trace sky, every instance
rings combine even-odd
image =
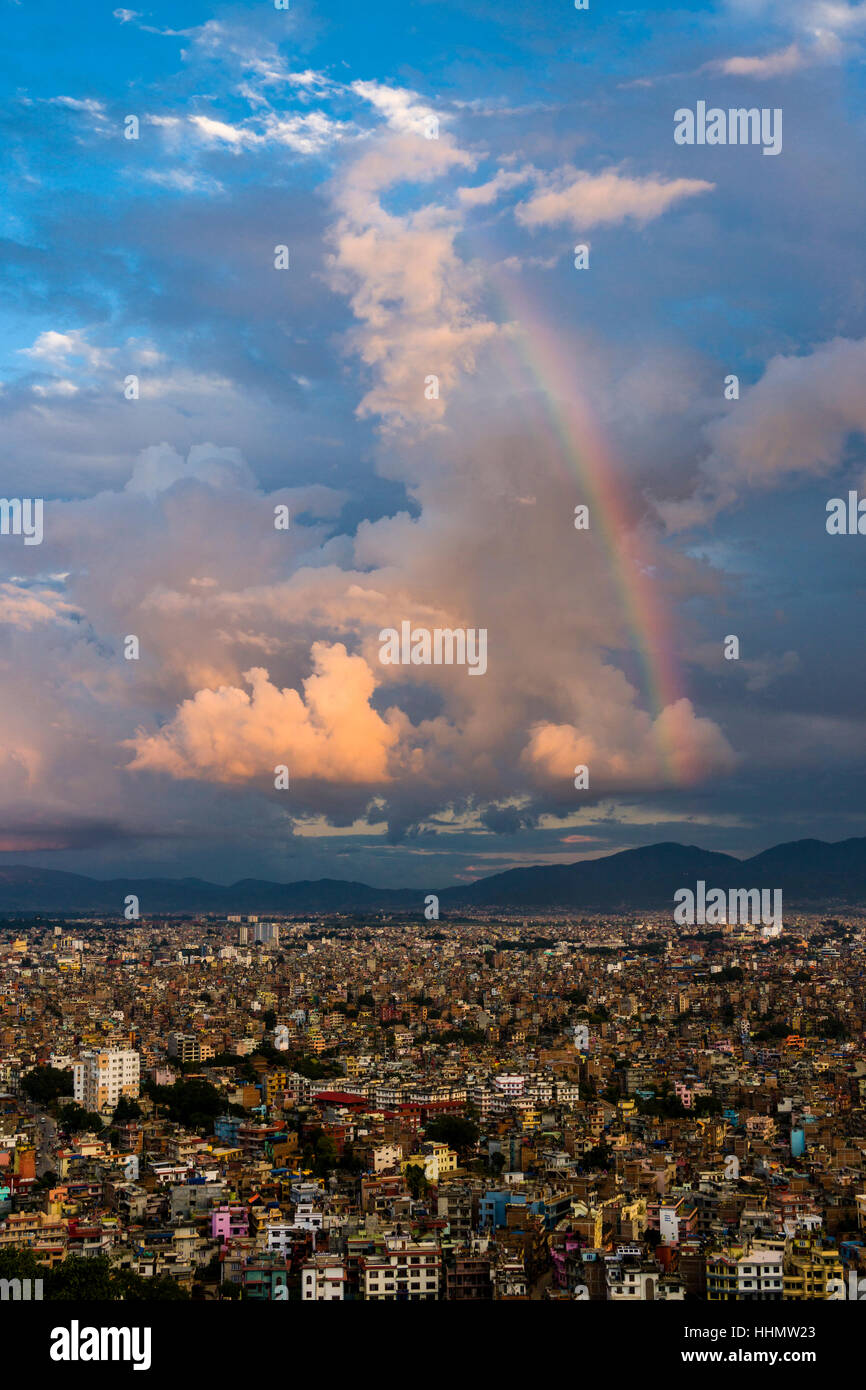
[[[0,493],[43,505],[42,543],[0,534],[0,866],[18,863],[96,875],[355,879],[382,886],[444,887],[524,864],[563,863],[666,839],[746,856],[785,839],[866,835],[863,603],[866,536],[828,534],[827,502],[866,492],[866,283],[863,269],[866,0],[720,0],[715,4],[426,3],[154,4],[144,9],[3,1],[0,232]],[[782,146],[677,144],[675,113],[699,107],[780,112]],[[485,630],[487,666],[382,663],[383,631]]]

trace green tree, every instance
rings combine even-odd
[[[337,1162],[338,1152],[336,1143],[332,1136],[322,1133],[316,1141],[315,1150],[315,1171],[318,1176],[328,1176],[333,1170]]]
[[[61,1128],[71,1134],[86,1132],[100,1133],[104,1127],[102,1119],[98,1113],[88,1111],[74,1102],[60,1107],[58,1114],[58,1122]]]
[[[101,1301],[116,1301],[119,1295],[113,1281],[107,1257],[83,1258],[73,1256],[68,1258],[49,1273],[44,1294],[51,1300],[78,1302]]]
[[[116,1273],[113,1277],[113,1287],[116,1291],[114,1296],[125,1301],[180,1301],[189,1299],[189,1294],[174,1278],[166,1274],[143,1277],[131,1271],[124,1270]]]
[[[140,1118],[142,1112],[140,1107],[134,1099],[125,1096],[121,1096],[114,1111],[112,1119],[112,1124],[120,1124]]]
[[[34,1068],[23,1076],[20,1083],[22,1089],[27,1098],[37,1104],[47,1106],[62,1096],[73,1096],[73,1071],[46,1066]]]
[[[0,1278],[4,1279],[45,1278],[45,1269],[37,1263],[34,1254],[28,1249],[20,1250],[7,1248],[0,1250]]]
[[[462,1154],[475,1147],[479,1137],[478,1127],[470,1119],[455,1115],[441,1115],[431,1119],[425,1127],[425,1136],[428,1140],[445,1143]]]
[[[172,1086],[158,1086],[151,1082],[146,1082],[143,1089],[157,1104],[165,1108],[172,1120],[189,1128],[211,1129],[215,1118],[225,1110],[224,1100],[217,1088],[207,1081],[200,1078],[192,1077],[178,1081]]]
[[[112,1269],[107,1255],[87,1259],[71,1255],[51,1270],[38,1264],[31,1250],[0,1250],[0,1278],[43,1279],[43,1297],[48,1301],[90,1302],[95,1301],[144,1301],[188,1299],[188,1294],[178,1282],[168,1275],[144,1278],[130,1271]]]
[[[429,1184],[422,1167],[418,1164],[409,1164],[405,1170],[405,1179],[412,1199],[418,1200],[424,1196],[429,1189]]]

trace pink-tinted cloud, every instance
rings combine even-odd
[[[634,710],[632,720],[624,727],[618,720],[613,738],[596,720],[583,732],[572,724],[540,723],[533,728],[523,759],[535,777],[561,785],[572,777],[575,766],[586,766],[589,771],[589,788],[617,789],[632,787],[658,788],[679,782],[693,782],[718,774],[727,775],[736,765],[736,756],[724,736],[711,720],[697,716],[690,701],[684,698],[664,708],[654,720],[643,710]]]
[[[139,734],[132,742],[135,752],[132,768],[167,773],[173,777],[229,783],[273,776],[276,765],[288,765],[290,777],[351,784],[374,784],[389,781],[388,756],[397,739],[397,730],[373,711],[369,702],[375,686],[374,674],[361,657],[348,655],[342,644],[315,643],[312,650],[314,673],[303,682],[304,694],[272,685],[264,668],[253,668],[243,674],[252,692],[230,686],[200,691],[183,703],[170,723],[154,735]]]
[[[707,181],[682,178],[669,180],[657,177],[630,177],[611,169],[595,175],[583,171],[565,170],[556,175],[524,202],[518,204],[515,210],[517,221],[530,228],[567,224],[577,231],[587,231],[596,226],[621,223],[629,218],[640,224],[654,220],[680,201],[712,190],[715,185]]]

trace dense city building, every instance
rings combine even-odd
[[[195,1297],[315,1301],[514,1300],[772,1302],[857,1298],[866,1288],[866,931],[859,915],[794,917],[773,937],[749,927],[680,928],[658,912],[644,918],[480,915],[430,922],[395,916],[285,918],[265,932],[257,922],[165,917],[148,922],[23,920],[0,925],[0,1256],[32,1258],[53,1277],[73,1259],[100,1259],[115,1277],[153,1280]]]

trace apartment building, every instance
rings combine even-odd
[[[84,1051],[73,1067],[73,1089],[74,1100],[85,1109],[97,1112],[113,1110],[122,1096],[133,1098],[139,1096],[140,1062],[138,1051],[131,1050]]]
[[[707,1297],[709,1301],[781,1301],[784,1290],[783,1257],[781,1251],[756,1249],[739,1255],[735,1253],[710,1256],[707,1261]]]
[[[346,1269],[343,1258],[328,1254],[316,1254],[305,1260],[301,1268],[301,1279],[302,1301],[345,1301]]]
[[[377,1253],[363,1257],[361,1262],[362,1290],[364,1298],[373,1301],[426,1301],[438,1299],[440,1291],[441,1269],[441,1253],[435,1240],[417,1239],[401,1235],[385,1235],[383,1249]]]
[[[823,1247],[820,1243],[805,1239],[795,1239],[787,1244],[784,1262],[784,1296],[786,1300],[824,1300],[831,1298],[838,1299],[844,1295],[844,1269],[837,1249]]]
[[[457,1154],[444,1143],[429,1141],[423,1143],[419,1152],[411,1156],[399,1165],[404,1173],[409,1166],[421,1167],[428,1182],[437,1184],[443,1176],[455,1173],[457,1169]]]
[[[371,1156],[373,1173],[377,1174],[395,1169],[401,1162],[403,1155],[402,1145],[386,1143],[373,1147]]]

